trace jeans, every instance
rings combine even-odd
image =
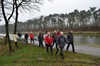
[[[34,43],[34,39],[30,39],[30,43]]]

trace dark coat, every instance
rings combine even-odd
[[[74,41],[73,38],[73,34],[69,32],[68,31],[67,38],[68,43],[69,42],[73,42]]]
[[[20,33],[18,33],[18,37],[21,37],[23,35]]]
[[[28,34],[25,34],[24,37],[27,41],[28,38]]]
[[[44,39],[43,34],[41,33],[39,33],[38,37],[38,41],[43,41]]]

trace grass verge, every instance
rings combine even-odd
[[[60,58],[59,53],[57,56],[53,55],[50,55],[50,53],[46,53],[46,52],[45,48],[40,48],[34,45],[27,44],[23,44],[19,43],[19,45],[21,48],[19,49],[15,48],[13,44],[13,47],[15,51],[11,53],[8,52],[8,48],[7,45],[4,45],[0,43],[0,66],[99,66],[100,64],[100,58],[98,57],[96,57],[89,55],[82,54],[69,52],[65,51],[64,53],[65,57],[65,59],[61,59],[61,56]],[[55,53],[55,48],[53,51],[54,55]]]

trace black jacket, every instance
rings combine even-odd
[[[43,34],[41,33],[39,33],[38,37],[38,41],[43,41],[44,39]]]
[[[18,37],[21,37],[23,35],[20,33],[18,33]]]
[[[28,38],[28,34],[25,34],[24,37],[27,41]]]
[[[69,32],[68,31],[67,38],[68,43],[69,42],[73,42],[74,41],[73,36],[73,34]]]

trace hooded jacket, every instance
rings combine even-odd
[[[52,36],[49,36],[47,35],[44,40],[45,43],[49,45],[51,45],[53,43],[53,39]]]

